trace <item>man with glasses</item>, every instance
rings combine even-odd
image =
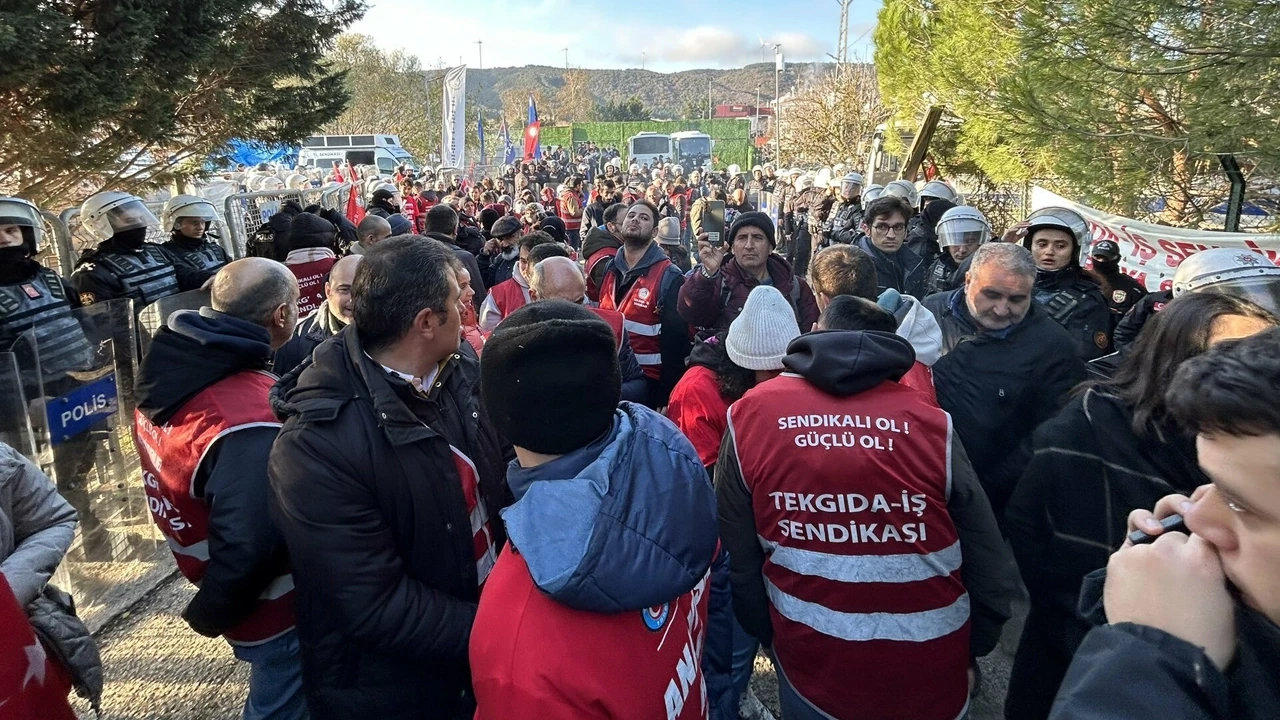
[[[866,208],[862,225],[864,236],[858,239],[855,244],[872,256],[877,270],[877,285],[881,293],[891,288],[902,294],[920,298],[925,293],[927,268],[921,257],[905,245],[907,226],[912,213],[910,207],[901,199],[890,195],[873,200]]]

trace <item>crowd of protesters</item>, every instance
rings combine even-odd
[[[224,637],[253,669],[245,718],[767,718],[749,683],[759,652],[776,668],[782,717],[942,720],[964,717],[983,685],[976,660],[992,652],[1024,589],[1031,602],[1005,704],[1008,719],[1092,717],[1269,718],[1279,715],[1280,420],[1273,401],[1280,384],[1280,269],[1259,252],[1209,249],[1182,262],[1166,302],[1147,308],[1143,289],[1118,270],[1119,250],[1071,210],[1049,207],[998,233],[946,183],[870,185],[850,171],[819,188],[800,170],[709,173],[664,162],[626,166],[594,147],[476,181],[404,176],[371,184],[360,217],[291,205],[264,225],[265,255],[228,262],[206,253],[207,207],[185,200],[164,215],[177,249],[143,247],[150,214],[135,197],[110,192],[87,200],[83,215],[102,241],[67,282],[33,266],[41,235],[25,201],[0,198],[0,283],[19,299],[34,282],[70,307],[124,297],[141,304],[203,284],[209,305],[172,315],[140,364],[135,429],[154,515],[185,576],[200,587],[183,617],[197,633]],[[74,522],[35,468],[0,457],[30,500],[1,506],[0,551],[21,560],[9,583],[21,602],[43,583]],[[708,222],[715,200],[725,203],[723,243]],[[777,219],[754,204],[771,192]]]

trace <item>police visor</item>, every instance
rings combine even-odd
[[[113,234],[134,229],[147,227],[151,225],[159,225],[159,221],[141,201],[134,200],[108,210],[106,216]]]

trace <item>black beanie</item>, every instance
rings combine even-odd
[[[587,445],[611,429],[614,412],[621,398],[621,377],[614,335],[608,324],[586,307],[558,299],[529,303],[503,320],[486,342],[481,362],[481,391],[488,414],[495,428],[515,445],[536,453],[562,455]]]
[[[771,248],[776,247],[775,226],[771,217],[763,212],[752,211],[750,212],[740,213],[734,221],[728,233],[728,241],[731,246],[733,240],[741,228],[749,226],[760,228],[764,233],[769,243]]]
[[[336,237],[337,231],[333,223],[314,214],[303,212],[293,218],[290,229],[288,245],[290,250],[305,248],[332,248]]]
[[[547,216],[540,224],[539,229],[549,234],[557,241],[561,243],[568,244],[567,233],[565,224],[563,220],[556,216]]]

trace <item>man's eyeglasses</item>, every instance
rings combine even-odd
[[[878,223],[872,226],[872,230],[880,234],[883,234],[893,230],[894,234],[906,231],[907,226],[905,223],[901,223],[890,225]]]

